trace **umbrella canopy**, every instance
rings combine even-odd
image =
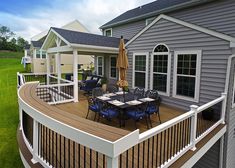
[[[124,40],[122,36],[120,41],[119,48],[119,55],[118,55],[116,67],[119,69],[120,79],[117,84],[120,87],[124,87],[128,86],[128,82],[126,80],[126,70],[128,69],[129,65],[127,56],[125,48]]]

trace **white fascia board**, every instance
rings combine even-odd
[[[235,38],[218,32],[205,28],[198,26],[194,24],[189,23],[175,18],[162,14],[161,14],[150,24],[140,31],[140,32],[127,42],[126,46],[128,46],[130,44],[141,35],[150,28],[161,19],[163,19],[185,26],[198,31],[211,35],[230,42],[235,43]]]
[[[61,47],[57,47],[49,48],[47,51],[47,53],[57,53],[60,52],[58,53],[65,52],[72,52],[73,50],[73,48],[69,46],[59,46]]]
[[[112,53],[117,54],[119,52],[119,48],[109,47],[97,46],[93,45],[89,45],[77,44],[71,43],[71,47],[76,48],[79,50],[77,51],[82,51],[93,52],[108,53]]]
[[[225,126],[214,136],[200,149],[186,162],[184,164],[181,168],[186,168],[193,167],[193,166],[212,146],[225,134],[226,130],[226,126]]]

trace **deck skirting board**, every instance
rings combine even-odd
[[[23,164],[25,168],[32,168],[30,166],[26,160],[21,152],[20,147],[19,149],[19,153]]]

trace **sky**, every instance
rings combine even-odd
[[[91,33],[101,34],[99,27],[109,21],[126,11],[142,5],[154,1],[152,0],[128,0],[124,1],[120,0],[0,0],[0,24],[8,27],[18,36],[20,36],[28,40],[32,37],[38,34],[43,31],[47,30],[51,27],[61,27],[66,24],[76,19],[80,21]]]

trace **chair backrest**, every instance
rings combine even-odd
[[[118,87],[114,85],[108,85],[107,88],[107,90],[109,93],[113,93],[118,92]]]
[[[92,92],[92,97],[94,98],[100,96],[104,95],[103,94],[103,92],[102,88],[98,87],[97,87],[93,89]]]
[[[145,97],[150,97],[148,98],[156,99],[156,101],[159,97],[157,90],[149,90],[145,92]]]
[[[87,80],[85,84],[85,88],[88,90],[94,90],[92,89],[96,88],[97,81],[93,80]]]
[[[145,88],[135,88],[134,91],[134,95],[140,97],[138,98],[144,97],[145,90],[143,89]]]

